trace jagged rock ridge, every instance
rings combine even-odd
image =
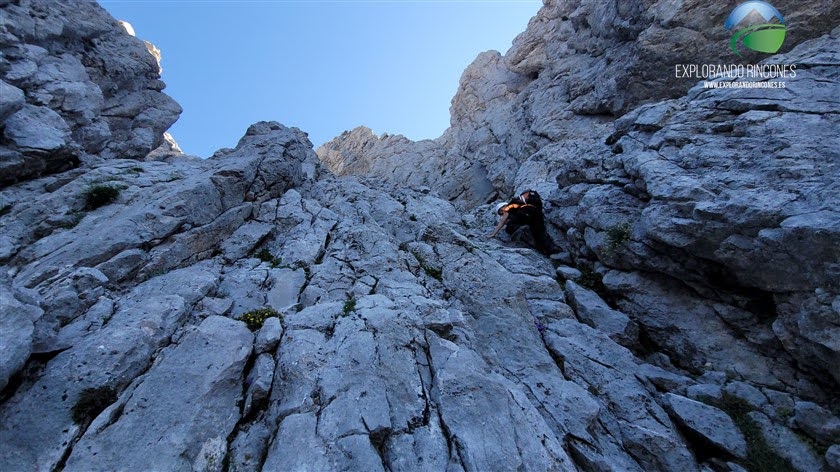
[[[546,0],[525,31],[517,37],[504,56],[492,50],[481,54],[464,72],[450,109],[450,126],[440,138],[414,143],[401,136],[389,136],[380,143],[361,132],[340,136],[318,148],[319,157],[338,175],[366,172],[392,187],[417,182],[432,188],[464,209],[492,199],[497,192],[507,196],[523,186],[541,186],[550,191],[555,185],[553,178],[560,163],[578,161],[579,156],[609,153],[602,140],[612,132],[612,121],[642,104],[683,96],[697,79],[675,77],[674,64],[730,64],[733,60],[723,24],[731,10],[723,5],[697,0],[683,2],[634,0],[621,2]],[[793,2],[780,1],[773,4],[785,14],[789,32],[781,52],[788,52],[793,46],[831,31],[840,16],[840,5],[818,1]],[[743,63],[756,63],[766,56],[746,51]],[[368,143],[363,149],[356,140]]]
[[[777,58],[803,65],[785,101],[759,90],[691,91],[686,97],[635,108],[617,122],[567,124],[590,129],[592,152],[567,139],[546,144],[526,165],[512,164],[525,177],[538,161],[553,187],[546,187],[548,218],[564,252],[551,261],[514,242],[484,239],[495,219],[488,204],[462,211],[465,200],[496,184],[478,172],[457,206],[436,189],[422,188],[422,171],[410,187],[390,190],[379,171],[389,167],[389,148],[413,152],[407,140],[356,130],[343,137],[360,145],[352,152],[379,153],[371,165],[337,159],[365,175],[339,178],[323,168],[304,132],[267,121],[253,125],[234,149],[221,150],[206,161],[183,156],[118,159],[104,152],[75,169],[4,188],[0,238],[0,470],[628,470],[762,470],[768,463],[808,471],[838,468],[840,421],[837,417],[837,288],[836,145],[837,30]],[[249,333],[241,315],[267,306],[282,314]],[[88,196],[93,187],[118,189],[114,200],[94,208]],[[474,170],[468,160],[454,159],[452,181]],[[428,141],[428,150],[452,156],[444,143]],[[38,3],[15,3],[36,17]],[[724,158],[743,149],[743,162]]]
[[[143,158],[163,142],[162,134],[179,118],[182,108],[162,91],[165,85],[160,79],[159,50],[129,34],[106,11],[94,2],[58,2],[51,0],[0,1],[3,19],[0,29],[0,122],[3,128],[0,146],[0,186],[75,167],[82,161],[104,158]]]

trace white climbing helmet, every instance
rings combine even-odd
[[[500,209],[502,208],[507,204],[504,202],[500,202],[502,203],[498,203],[495,207],[495,211],[498,215]]]

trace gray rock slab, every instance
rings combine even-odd
[[[263,470],[292,471],[323,470],[333,470],[337,466],[329,458],[326,445],[318,436],[316,432],[317,421],[314,412],[288,415],[281,422],[274,440],[270,446],[263,466]]]
[[[258,332],[255,341],[255,351],[259,354],[266,353],[273,354],[277,347],[282,337],[283,330],[279,318],[275,317],[267,318]]]
[[[307,279],[304,269],[271,269],[268,273],[268,283],[270,286],[266,294],[266,304],[271,307],[281,312],[287,312],[291,307],[295,306],[298,302],[301,291],[305,284]]]
[[[566,280],[574,280],[578,278],[582,275],[581,271],[573,267],[565,266],[566,265],[561,265],[556,268],[556,273],[558,277],[561,277]]]
[[[745,459],[747,455],[747,444],[742,434],[733,421],[726,413],[712,406],[678,395],[669,393],[665,395],[668,411],[679,425],[708,440],[713,446],[738,458]]]
[[[217,315],[225,315],[230,311],[233,305],[233,300],[229,298],[208,297],[202,300],[202,308],[210,314]]]
[[[197,265],[177,270],[149,280],[135,287],[121,297],[118,309],[103,327],[84,336],[70,348],[57,355],[48,363],[41,376],[28,388],[17,391],[15,395],[0,406],[0,435],[8,439],[0,452],[0,469],[16,470],[51,469],[57,465],[83,427],[72,420],[72,409],[86,388],[110,387],[119,392],[147,370],[156,351],[170,343],[172,337],[188,317],[191,307],[216,286],[218,276],[205,270],[206,266]],[[38,411],[37,420],[33,421],[33,411]]]
[[[638,342],[638,325],[622,312],[610,308],[594,291],[585,288],[568,279],[565,284],[565,292],[570,305],[574,310],[577,317],[580,321],[603,331],[621,344],[627,346],[636,346]]]
[[[715,400],[719,400],[722,398],[723,392],[719,385],[711,384],[699,384],[690,386],[686,390],[686,396],[695,400],[702,401],[707,398]]]
[[[226,239],[222,242],[220,247],[224,258],[228,261],[234,261],[243,257],[250,253],[256,245],[260,243],[273,229],[273,225],[259,222],[250,222],[241,226],[237,229]]]
[[[517,389],[500,377],[489,375],[487,366],[477,354],[440,338],[431,337],[429,346],[435,382],[431,394],[440,409],[442,421],[455,448],[461,465],[467,470],[514,469],[518,467],[546,470],[554,468],[565,469],[572,467],[571,461],[562,448],[547,431],[547,427]],[[497,446],[491,449],[484,447],[489,442]],[[475,422],[473,418],[483,418],[482,422]]]
[[[248,416],[255,409],[264,409],[270,392],[274,376],[275,362],[272,356],[268,354],[261,354],[257,358],[251,370],[248,374],[245,381],[247,388],[243,410],[243,416]]]
[[[29,105],[24,105],[21,109],[13,114],[5,121],[4,132],[5,136],[21,148],[31,150],[54,151],[64,147],[70,137],[70,128],[60,115],[48,107]]]
[[[687,387],[693,385],[694,381],[690,378],[664,369],[650,364],[640,364],[638,373],[643,376],[653,383],[656,387],[668,392],[679,393],[685,393]]]
[[[809,435],[826,444],[836,443],[840,442],[840,419],[830,411],[812,402],[802,401],[796,401],[794,407],[794,415],[792,418],[792,425],[804,431]]]
[[[238,433],[230,446],[230,466],[232,470],[258,470],[266,453],[271,438],[272,432],[267,426],[264,421],[257,421]]]
[[[0,470],[25,470],[52,469],[58,464],[75,437],[82,432],[81,426],[73,422],[71,411],[84,389],[105,386],[122,388],[147,369],[153,353],[165,343],[186,316],[187,308],[183,298],[175,295],[145,296],[142,306],[124,307],[117,312],[105,328],[91,335],[54,358],[48,365],[44,373],[28,391],[22,391],[0,406],[0,433],[4,438],[4,447],[0,449]]]
[[[806,472],[823,470],[823,459],[809,445],[804,442],[791,430],[786,427],[771,421],[769,417],[759,412],[749,412],[748,417],[757,424],[764,439],[776,454],[786,459],[797,471]]]
[[[639,362],[629,350],[619,345],[604,333],[574,320],[559,320],[549,323],[545,336],[546,344],[557,361],[562,363],[563,377],[579,385],[585,385],[597,408],[584,414],[597,419],[590,428],[595,430],[596,450],[582,444],[575,448],[592,464],[608,464],[611,468],[631,469],[639,467],[643,470],[696,470],[697,466],[681,435],[652,394],[641,373],[637,373]],[[610,439],[616,435],[622,436],[617,444]]]
[[[144,251],[140,249],[129,249],[118,254],[112,258],[98,265],[96,268],[103,272],[112,283],[117,283],[125,281],[147,262],[148,258],[148,254]]]
[[[35,328],[35,322],[43,315],[43,310],[35,306],[23,303],[16,299],[8,287],[0,286],[0,334],[0,391],[6,386],[10,378],[21,369],[29,357],[32,350],[33,337]]]
[[[0,122],[2,122],[8,117],[20,109],[25,103],[25,97],[22,90],[0,79]]]
[[[252,349],[253,336],[241,322],[222,317],[210,316],[198,328],[190,332],[154,366],[127,398],[119,399],[120,412],[106,421],[94,422],[75,446],[64,470],[114,470],[129,464],[137,468],[166,470],[189,469],[196,460],[201,458],[203,452],[216,451],[212,443],[221,441],[221,450],[225,452],[227,437],[237,422],[239,414],[236,404],[242,394],[243,369]],[[196,372],[197,364],[202,368]]]
[[[723,392],[743,400],[755,409],[760,410],[765,408],[768,403],[766,396],[757,388],[747,383],[738,381],[727,383],[723,388]]]

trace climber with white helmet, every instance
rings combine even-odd
[[[542,211],[542,199],[535,190],[526,190],[509,202],[496,204],[496,213],[502,217],[500,221],[487,238],[492,238],[504,227],[507,234],[513,234],[520,228],[527,226],[530,230],[536,249],[545,255],[549,255],[554,252],[555,247],[546,231],[544,217]]]

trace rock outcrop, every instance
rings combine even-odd
[[[612,132],[612,121],[642,104],[683,96],[697,78],[676,78],[675,64],[729,64],[733,61],[724,24],[731,7],[698,0],[680,2],[639,0],[618,2],[546,0],[525,31],[517,37],[504,56],[492,50],[481,54],[464,72],[450,110],[450,126],[439,139],[414,143],[403,137],[391,137],[374,146],[361,146],[371,138],[359,130],[327,143],[317,152],[337,175],[370,172],[392,187],[418,181],[457,203],[460,208],[468,208],[494,198],[494,194],[508,195],[528,187],[553,189],[553,177],[562,163],[584,156],[594,157],[609,151],[603,139]],[[822,35],[836,26],[840,6],[815,0],[803,2],[780,1],[773,4],[787,15],[788,33],[782,52],[803,41]],[[766,56],[750,52],[738,61],[754,64]],[[326,156],[343,155],[340,163]]]
[[[162,135],[179,117],[182,108],[162,91],[165,85],[160,79],[159,55],[154,55],[155,48],[130,34],[95,2],[58,2],[51,0],[21,0],[0,2],[0,97],[0,129],[4,130],[0,144],[0,187],[78,166],[81,161],[102,158],[141,159],[162,143]]]
[[[437,470],[460,471],[513,470],[649,471],[830,470],[840,461],[838,405],[838,186],[838,29],[774,58],[800,66],[782,98],[762,89],[692,89],[683,97],[641,105],[629,89],[579,90],[556,136],[549,133],[528,153],[492,161],[490,149],[502,149],[485,124],[500,130],[523,97],[555,93],[541,85],[566,47],[582,75],[603,55],[628,56],[622,66],[631,71],[639,43],[623,39],[653,33],[612,20],[621,17],[661,18],[663,11],[548,2],[509,55],[482,54],[453,103],[456,117],[476,130],[468,147],[454,128],[439,140],[416,143],[358,128],[315,152],[304,132],[271,121],[252,124],[235,148],[219,150],[207,161],[183,155],[170,143],[125,160],[106,145],[75,168],[9,185],[0,197],[0,470]],[[538,175],[550,229],[563,250],[549,259],[507,236],[485,238],[496,218],[486,201]],[[17,87],[25,98],[6,87],[0,114],[57,115],[68,128],[71,141],[76,131],[58,110],[29,104],[30,89]],[[64,27],[65,36],[75,27],[95,29],[106,52],[126,40],[116,22]],[[19,138],[48,142],[65,134],[57,125]],[[39,2],[3,5],[38,18]],[[621,118],[575,116],[602,105]],[[550,109],[532,109],[533,119],[559,124]],[[702,10],[677,14],[672,21],[702,18]],[[592,41],[576,42],[577,30],[589,28]],[[21,13],[8,30],[29,29]],[[654,86],[657,94],[672,94],[673,83]],[[424,167],[408,164],[432,155]],[[581,138],[561,133],[587,129]],[[164,140],[161,126],[152,142]]]

